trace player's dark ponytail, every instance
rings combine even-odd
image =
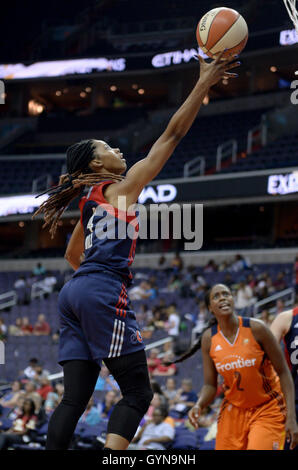
[[[182,362],[190,357],[201,348],[201,345],[202,337],[205,331],[214,325],[218,323],[215,317],[213,317],[208,323],[199,336],[198,339],[194,345],[179,358],[171,363],[171,364],[175,363],[179,363]],[[205,303],[207,308],[209,309],[210,303],[210,297],[212,288],[211,288],[206,292],[205,297]]]
[[[57,186],[53,187],[38,195],[39,196],[46,193],[50,196],[39,208],[34,214],[32,218],[36,217],[39,213],[43,212],[45,222],[43,228],[50,224],[50,229],[51,237],[54,237],[57,227],[59,219],[72,200],[79,196],[84,186],[92,186],[98,184],[104,180],[109,179],[115,181],[121,181],[123,176],[110,173],[109,174],[95,173],[89,168],[89,164],[94,158],[94,139],[89,139],[77,143],[71,146],[67,150],[67,166],[68,174],[61,175]]]

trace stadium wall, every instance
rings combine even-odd
[[[211,259],[215,259],[217,263],[234,258],[237,253],[249,258],[252,263],[264,264],[281,263],[293,263],[298,253],[297,248],[277,248],[273,249],[245,250],[234,251],[236,250],[210,251],[194,252],[192,251],[179,253],[183,259],[185,266],[193,265],[200,266],[204,266]],[[63,271],[71,268],[64,258],[36,258],[32,259],[14,259],[0,260],[0,271],[31,271],[40,261],[47,270],[59,270]],[[133,268],[157,268],[159,259],[163,255],[167,260],[171,260],[175,253],[138,254],[133,264]]]

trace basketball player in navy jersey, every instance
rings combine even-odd
[[[152,147],[147,157],[139,161],[123,176],[127,166],[121,152],[100,140],[88,140],[73,145],[67,151],[67,174],[60,177],[59,185],[48,192],[50,196],[35,214],[44,212],[45,225],[50,225],[50,233],[54,236],[59,218],[70,202],[81,194],[83,187],[90,187],[88,194],[80,200],[81,219],[76,225],[66,251],[66,258],[76,272],[73,277],[60,292],[58,303],[60,318],[59,364],[63,365],[65,393],[62,400],[50,419],[47,438],[46,449],[68,449],[75,427],[93,392],[103,360],[119,385],[123,397],[116,405],[109,419],[105,449],[122,450],[127,448],[151,402],[153,396],[150,384],[143,341],[126,292],[132,277],[129,268],[134,258],[138,226],[136,215],[133,211],[128,214],[127,209],[136,202],[143,188],[157,176],[191,126],[209,89],[221,79],[238,76],[227,71],[240,64],[229,59],[223,59],[222,54],[209,64],[200,58],[200,78],[189,96],[171,119],[165,131]],[[127,237],[119,236],[126,229]]]
[[[293,308],[293,309],[279,313],[271,325],[271,330],[279,343],[283,340],[286,359],[292,375],[295,387],[296,407],[296,419],[298,423],[298,307]],[[289,446],[287,441],[284,449],[288,450]],[[298,451],[298,445],[294,450]]]

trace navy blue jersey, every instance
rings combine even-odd
[[[106,181],[90,188],[88,194],[81,199],[79,205],[81,213],[81,222],[84,228],[85,246],[85,258],[76,272],[74,277],[84,274],[106,270],[111,271],[120,276],[125,280],[127,285],[130,285],[132,277],[129,267],[133,262],[135,254],[136,240],[138,236],[139,226],[136,213],[128,213],[115,208],[106,201],[102,192],[106,186],[113,183],[113,181]]]
[[[298,398],[298,307],[293,309],[293,316],[291,325],[289,330],[287,334],[285,335],[284,340],[286,358],[292,374],[295,385],[296,391],[296,401]]]

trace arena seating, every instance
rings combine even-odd
[[[9,336],[5,344],[5,363],[2,367],[1,379],[11,383],[28,364],[28,360],[33,357],[37,357],[44,368],[49,370],[51,374],[61,372],[61,367],[57,364],[58,346],[51,336]],[[135,285],[145,278],[156,276],[156,283],[158,287],[158,297],[154,300],[135,300],[131,302],[136,313],[143,303],[151,308],[164,298],[167,305],[175,301],[180,316],[186,326],[180,333],[179,340],[188,347],[193,324],[186,315],[195,312],[197,308],[195,297],[183,297],[176,292],[165,291],[169,277],[169,272],[152,269],[134,269]],[[1,312],[1,316],[7,325],[15,324],[16,318],[27,316],[31,324],[34,324],[39,314],[44,313],[53,333],[59,329],[59,322],[57,312],[57,291],[44,298],[33,299],[30,304],[14,306]],[[190,449],[213,450],[215,446],[215,439],[205,440],[209,428],[200,428],[195,431],[188,428],[184,419],[175,419],[175,437],[172,443],[168,445],[166,449]],[[92,426],[79,422],[76,428],[74,436],[75,448],[82,450],[94,449],[94,441],[100,447],[105,438],[108,420],[103,417],[98,425]],[[201,354],[199,351],[182,365],[178,364],[175,377],[177,389],[179,388],[182,380],[191,378],[193,383],[193,389],[198,392],[203,385],[202,362]],[[238,282],[251,271],[255,277],[266,271],[273,281],[282,270],[285,274],[287,285],[292,285],[292,264],[259,264],[253,266],[249,271],[231,272],[232,282]],[[29,444],[14,445],[13,448],[21,450],[44,450],[49,417],[41,422]],[[12,289],[16,279],[22,275],[28,277],[30,272],[24,271],[20,272],[0,272],[0,293]],[[202,275],[208,284],[224,281],[227,271],[211,273],[203,271],[203,267],[196,267],[195,273]],[[10,410],[3,407],[2,411],[0,429],[6,430],[11,427],[12,422],[8,415]],[[166,331],[162,329],[156,329],[150,339],[144,339],[146,345],[167,337]],[[104,398],[104,392],[94,391],[94,402],[96,406]],[[165,384],[167,378],[160,376],[157,381],[161,386]],[[52,274],[59,276],[59,271]]]
[[[260,170],[270,168],[274,168],[293,167],[298,165],[298,133],[297,135],[288,136],[281,138],[256,151],[242,159],[241,158],[234,164],[222,169],[221,172],[231,173],[232,172],[245,171]]]
[[[237,113],[198,117],[190,130],[175,151],[169,162],[158,176],[159,179],[168,178],[182,177],[185,163],[200,155],[206,159],[206,172],[215,171],[217,146],[231,139],[236,139],[238,143],[238,152],[246,150],[248,130],[260,123],[261,116],[265,110],[259,110]],[[46,174],[50,174],[54,184],[58,180],[64,160],[34,160],[34,165],[31,160],[25,158],[28,153],[39,153],[65,152],[67,146],[57,144],[49,131],[57,131],[59,128],[65,130],[66,123],[62,128],[63,118],[52,118],[47,120],[41,120],[39,128],[43,130],[47,129],[48,145],[38,145],[38,134],[27,134],[8,149],[3,149],[2,153],[18,153],[24,155],[24,161],[9,161],[9,158],[2,162],[2,171],[0,179],[0,190],[2,194],[11,194],[31,191],[33,179]],[[100,125],[101,120],[95,116],[88,118],[72,118],[71,123],[67,129],[71,129],[74,122],[76,131],[87,120],[89,125],[92,121],[92,129],[96,129],[96,125]],[[137,154],[125,154],[129,167],[148,153],[142,152]],[[144,115],[142,111],[129,109],[126,123],[136,114],[139,119]],[[125,123],[126,109],[122,109],[117,124]],[[293,147],[289,140],[289,153]],[[265,167],[270,167],[270,164]]]
[[[8,380],[13,380],[19,371],[27,365],[28,358],[38,355],[46,368],[53,374],[61,369],[57,364],[57,345],[53,343],[51,336],[9,336],[6,345],[6,363],[3,367],[3,376]],[[57,291],[46,298],[33,299],[29,305],[17,305],[1,312],[1,316],[7,325],[14,324],[17,317],[28,316],[31,324],[35,323],[39,314],[44,313],[53,333],[59,329],[59,321],[57,313]],[[167,305],[175,301],[181,317],[184,318],[187,313],[193,313],[196,309],[196,299],[192,297],[181,297],[178,293],[165,291],[169,277],[168,273],[156,270],[143,269],[135,271],[138,275],[142,274],[147,277],[156,276],[159,294],[156,300],[135,300],[131,302],[135,311],[139,310],[140,305],[145,304],[151,308],[158,303],[160,298],[165,298]],[[266,271],[274,281],[280,271],[284,271],[286,275],[286,281],[288,285],[292,285],[292,264],[262,264],[253,266],[254,277]],[[201,385],[198,370],[202,365],[195,359],[191,358],[189,367],[180,369],[179,381],[191,374],[197,389]],[[29,276],[29,272],[22,271],[17,273],[0,273],[0,294],[12,289],[15,280],[22,275]],[[196,268],[197,274],[202,275],[209,285],[219,282],[224,282],[226,272],[204,273],[202,268]],[[146,344],[166,337],[166,331],[157,329],[150,340],[145,340]],[[246,272],[232,272],[232,281],[239,282]],[[187,329],[182,333],[182,339],[189,339],[192,326],[186,322]],[[59,276],[60,272],[53,272],[54,275]],[[136,285],[140,282],[140,278],[135,281]],[[165,379],[161,377],[161,383]]]

